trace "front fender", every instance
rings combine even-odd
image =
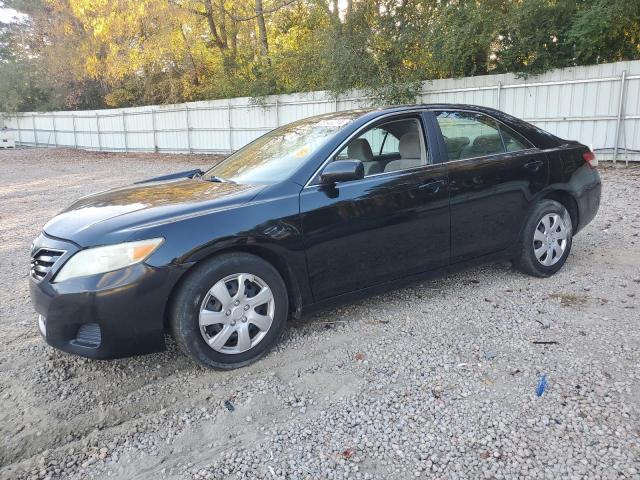
[[[165,238],[165,242],[146,262],[153,266],[180,265],[193,266],[215,255],[228,251],[244,251],[257,254],[273,264],[282,272],[283,264],[291,275],[291,282],[296,284],[305,303],[311,302],[303,238],[299,215],[298,187],[288,194],[254,200],[245,204],[223,209],[203,215],[184,218],[174,222],[160,225],[147,229],[144,236],[150,238],[158,236]]]

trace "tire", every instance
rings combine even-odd
[[[515,268],[524,273],[539,277],[547,277],[553,275],[562,268],[570,252],[572,244],[573,223],[570,215],[566,208],[557,201],[545,199],[540,201],[531,212],[523,228],[518,248],[518,254],[513,262]],[[545,229],[550,233],[546,235]],[[552,220],[554,217],[557,221]]]
[[[276,269],[270,264],[255,255],[238,252],[217,256],[195,267],[181,283],[171,304],[169,312],[169,320],[171,331],[180,349],[190,358],[204,366],[216,369],[233,369],[248,365],[265,355],[279,339],[285,327],[288,314],[288,296],[284,282]],[[239,291],[241,280],[244,287],[243,292]]]

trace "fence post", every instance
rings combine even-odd
[[[36,147],[40,146],[38,144],[37,131],[36,127],[35,114],[32,114],[32,118],[33,132],[35,145]]]
[[[227,110],[228,112],[228,119],[229,139],[229,148],[232,153],[233,151],[233,137],[232,122],[231,101],[230,103],[229,101]]]
[[[192,153],[191,140],[191,130],[189,113],[189,109],[188,105],[185,105],[186,119],[187,139],[187,143],[188,153],[190,154]]]
[[[157,136],[156,119],[156,113],[155,109],[151,109],[152,121],[153,141],[153,148],[154,152],[158,152]]]
[[[338,110],[338,96],[336,93],[334,100],[334,112],[337,112]]]
[[[54,143],[55,147],[58,147],[57,131],[56,126],[56,118],[55,114],[52,114],[52,120],[54,139]]]
[[[622,117],[623,113],[624,97],[625,90],[626,70],[623,70],[621,77],[619,101],[617,116],[616,125],[615,142],[613,158],[613,163],[615,164],[617,160],[619,145],[620,134],[620,130],[622,126],[623,119]]]
[[[127,135],[126,116],[125,111],[122,111],[122,118],[123,136],[125,151],[125,152],[129,152],[128,146]]]
[[[276,127],[279,127],[280,125],[279,106],[279,102],[277,97],[275,100],[275,105],[276,123]]]
[[[96,126],[98,143],[98,147],[99,151],[102,151],[101,137],[99,121],[99,115],[97,111],[96,113]]]
[[[497,87],[497,110],[501,110],[501,97],[502,83],[503,82],[499,81]]]
[[[20,116],[16,115],[16,123],[18,135],[18,141],[21,146],[22,144],[21,131],[22,129],[20,123],[20,119],[22,118],[21,114]]]
[[[78,148],[77,134],[76,123],[76,117],[74,113],[72,113],[72,122],[73,132],[74,144],[74,148]]]

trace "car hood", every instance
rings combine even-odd
[[[147,226],[171,222],[184,217],[212,212],[219,209],[242,205],[253,198],[264,186],[230,183],[212,182],[199,179],[182,179],[134,185],[107,191],[82,198],[48,222],[44,227],[45,234],[72,241],[81,246],[86,246],[124,241],[136,231]]]

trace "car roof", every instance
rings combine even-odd
[[[330,112],[307,117],[292,122],[292,124],[298,124],[322,122],[327,121],[344,121],[344,126],[351,125],[360,125],[381,116],[397,113],[409,112],[419,110],[448,109],[477,111],[483,113],[499,118],[502,122],[509,124],[522,121],[518,119],[493,108],[466,104],[454,104],[440,103],[426,104],[410,104],[395,106],[368,107]]]
[[[448,109],[478,111],[498,118],[505,123],[522,122],[522,121],[503,112],[489,107],[467,104],[431,103],[423,103],[421,104],[409,104],[394,106],[388,106],[368,107],[331,112],[307,117],[292,123],[316,122],[325,120],[338,119],[346,120],[350,124],[356,123],[360,124],[384,115],[419,110]]]
[[[423,103],[397,106],[362,109],[362,115],[355,118],[359,123],[364,123],[382,115],[419,110],[464,110],[477,112],[487,114],[514,129],[531,141],[539,148],[551,148],[565,142],[565,141],[548,132],[545,131],[530,123],[499,110],[490,107],[467,104],[439,103]]]
[[[422,103],[420,104],[409,104],[394,106],[375,107],[360,109],[363,114],[375,114],[402,113],[403,111],[422,110],[452,109],[459,110],[469,110],[476,111],[493,115],[499,114],[506,115],[505,113],[490,107],[468,104],[444,103]]]

